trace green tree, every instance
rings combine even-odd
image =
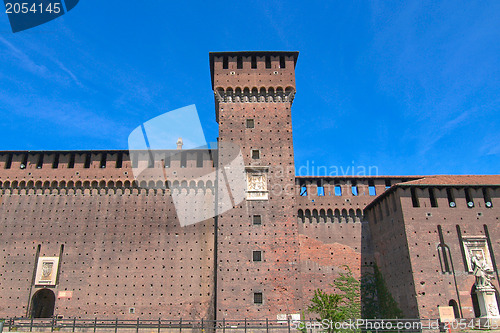
[[[342,266],[347,272],[340,273],[338,278],[336,278],[330,286],[334,287],[340,291],[339,293],[331,294],[327,293],[320,289],[315,290],[314,296],[311,300],[311,304],[307,308],[308,312],[315,313],[319,316],[315,319],[319,322],[326,320],[330,323],[342,322],[348,319],[359,319],[361,314],[360,291],[360,282],[353,276],[352,272],[348,266]],[[326,331],[331,332],[335,331],[333,325],[329,325]]]

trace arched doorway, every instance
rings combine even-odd
[[[34,294],[32,298],[31,307],[31,318],[48,318],[52,317],[54,313],[55,303],[55,295],[53,291],[48,289],[41,289]]]
[[[449,307],[450,305],[453,309],[455,318],[457,319],[461,317],[460,314],[459,307],[457,301],[456,301],[452,299],[452,300],[449,301]]]

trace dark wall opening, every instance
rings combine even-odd
[[[34,294],[32,298],[31,311],[31,318],[50,318],[54,315],[55,301],[55,295],[53,291],[48,289],[41,289]]]

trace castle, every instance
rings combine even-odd
[[[295,91],[295,69],[299,52],[210,52],[210,65],[219,133],[219,149],[180,149],[172,151],[155,151],[146,158],[134,160],[127,151],[0,151],[0,264],[0,317],[28,317],[41,318],[55,316],[94,318],[276,319],[303,313],[317,288],[333,292],[332,281],[348,266],[358,278],[377,267],[392,298],[406,318],[438,318],[438,306],[452,306],[456,317],[467,318],[498,315],[498,307],[491,297],[498,298],[498,268],[495,258],[499,254],[500,176],[369,176],[299,177],[295,175],[291,112]],[[199,177],[226,167],[220,148],[226,144],[240,147],[247,182],[243,201],[219,213],[218,207],[225,181],[223,176],[200,182]],[[216,213],[196,223],[181,226],[173,195],[186,194],[205,209]],[[179,172],[167,179],[153,172],[149,176],[148,169],[176,168]],[[478,267],[482,267],[489,301],[478,290]],[[133,168],[144,164],[148,181],[135,179]],[[482,259],[483,267],[473,261]],[[185,207],[184,217],[192,207]]]

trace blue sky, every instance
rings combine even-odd
[[[24,32],[12,34],[5,12],[0,14],[0,150],[126,149],[128,136],[140,124],[165,112],[196,103],[207,139],[214,142],[217,135],[208,59],[209,51],[262,50],[296,50],[300,52],[296,70],[297,92],[293,107],[293,121],[296,168],[310,164],[309,174],[316,173],[311,165],[341,168],[376,166],[380,175],[443,174],[490,174],[499,172],[500,158],[500,1],[469,2],[453,1],[377,1],[365,2],[343,1],[192,1],[188,2],[159,0],[129,1],[81,0],[76,8],[56,20]]]

